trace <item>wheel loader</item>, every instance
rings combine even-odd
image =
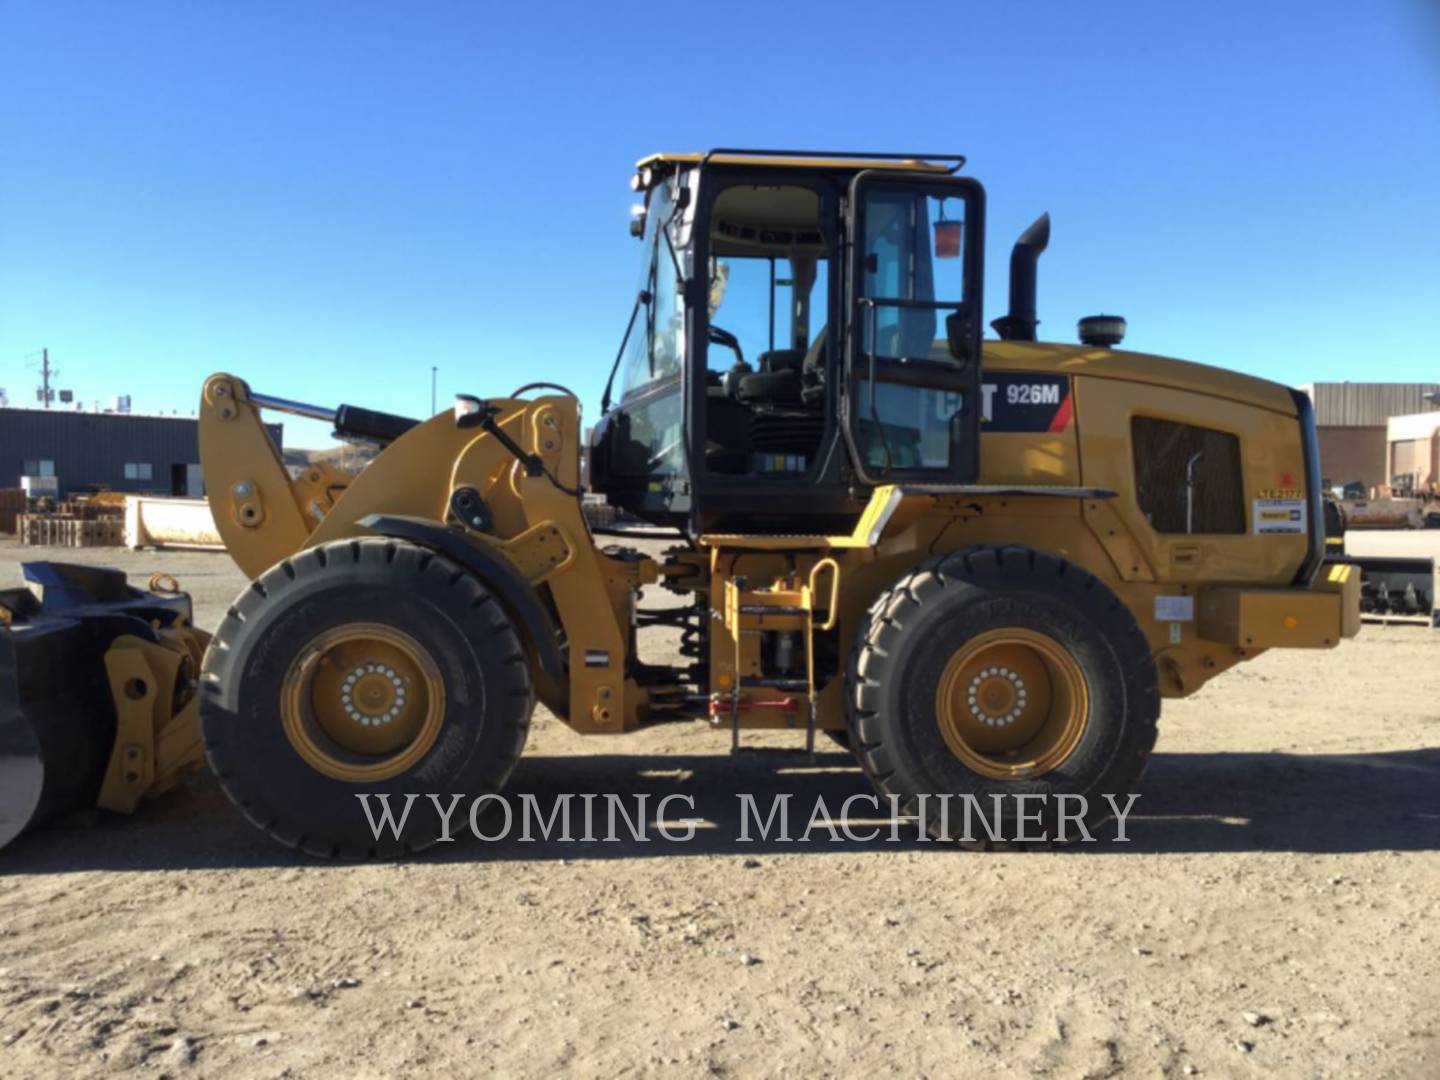
[[[1347,565],[1323,566],[1325,534],[1314,413],[1303,393],[1231,371],[1119,349],[1125,320],[1104,314],[1080,321],[1078,344],[1037,341],[1036,264],[1050,237],[1048,215],[1028,227],[1011,253],[1008,309],[983,336],[985,193],[958,156],[721,150],[649,156],[637,164],[632,234],[641,244],[639,284],[593,430],[585,431],[577,395],[551,382],[493,386],[527,357],[497,357],[475,376],[485,390],[422,422],[354,406],[317,407],[258,392],[236,375],[216,374],[203,384],[199,434],[209,503],[230,555],[251,580],[214,633],[193,680],[180,679],[178,711],[154,722],[189,724],[219,782],[248,818],[283,843],[325,858],[387,857],[426,848],[441,824],[416,813],[394,834],[375,835],[355,796],[501,792],[522,751],[537,700],[578,733],[612,736],[680,720],[712,726],[738,751],[757,729],[791,730],[802,752],[823,734],[848,747],[879,794],[935,832],[921,796],[1087,796],[1092,824],[1138,782],[1156,738],[1161,699],[1188,696],[1225,670],[1272,647],[1329,648],[1358,631],[1358,575]],[[318,462],[292,476],[261,422],[266,409],[329,420],[340,437],[381,448],[356,475]],[[142,776],[167,777],[199,760],[195,740],[166,757],[152,738]],[[600,496],[637,525],[602,530],[586,523],[584,496]],[[656,627],[679,632],[681,662],[646,653]],[[4,732],[46,720],[11,697]],[[126,709],[124,673],[111,671],[111,708]]]

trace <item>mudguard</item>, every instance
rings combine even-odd
[[[406,540],[446,556],[469,571],[495,593],[501,604],[510,614],[545,675],[563,685],[566,675],[554,623],[531,586],[505,557],[465,539],[463,535],[440,522],[412,516],[372,514],[358,520],[361,526],[377,535]]]

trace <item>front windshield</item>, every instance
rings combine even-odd
[[[642,307],[628,342],[622,370],[621,396],[625,397],[651,384],[680,374],[684,360],[684,312],[679,300],[679,280],[686,273],[689,256],[682,239],[683,223],[674,206],[670,180],[652,192],[647,211],[640,290],[651,298]]]

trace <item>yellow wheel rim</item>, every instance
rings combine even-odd
[[[433,746],[443,725],[445,701],[444,682],[429,652],[408,634],[380,624],[355,623],[335,627],[312,640],[289,666],[281,690],[282,725],[289,741],[301,758],[322,774],[343,781],[363,783],[388,780],[414,767]]]
[[[993,779],[1014,779],[1043,774],[1065,761],[1079,743],[1088,721],[1088,690],[1080,667],[1068,650],[1044,633],[1018,628],[1005,628],[985,632],[966,642],[947,662],[937,687],[936,714],[942,736],[951,752],[973,771]]]

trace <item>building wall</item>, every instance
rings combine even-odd
[[[1429,480],[1429,440],[1413,440],[1407,439],[1389,442],[1389,461],[1387,472],[1391,478],[1401,475],[1412,475],[1416,483],[1422,485]]]
[[[1440,484],[1440,457],[1440,411],[1420,414],[1390,417],[1387,426],[1387,437],[1389,448],[1388,476],[1410,475],[1418,488],[1427,489]]]
[[[1368,487],[1388,483],[1386,428],[1383,423],[1375,426],[1323,426],[1318,429],[1322,477],[1335,486],[1359,479]]]
[[[190,418],[73,412],[60,410],[0,409],[0,487],[18,486],[26,461],[52,461],[61,496],[98,487],[121,492],[200,495],[198,491],[185,492],[187,467],[199,465],[198,421]],[[126,475],[126,465],[150,465],[150,478]],[[267,425],[278,447],[281,443],[282,428],[278,425]]]
[[[1426,400],[1426,394],[1440,392],[1440,384],[1341,382],[1314,383],[1301,388],[1312,398],[1318,426],[1361,427],[1385,426],[1389,417],[1438,411],[1440,407]]]

